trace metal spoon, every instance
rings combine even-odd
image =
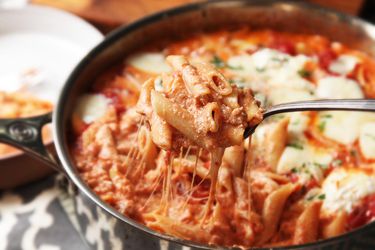
[[[272,106],[263,112],[263,119],[273,115],[289,112],[308,111],[338,110],[355,111],[370,111],[375,112],[375,99],[336,99],[334,100],[328,99],[324,100],[305,101],[286,103]],[[249,137],[255,130],[259,124],[252,127],[245,128],[244,137],[245,138]]]

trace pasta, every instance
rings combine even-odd
[[[82,177],[100,198],[127,216],[161,233],[201,243],[223,247],[268,247],[298,245],[336,236],[362,226],[374,220],[373,203],[375,199],[374,144],[375,133],[373,127],[375,115],[370,113],[340,112],[306,112],[277,115],[266,119],[260,124],[251,138],[243,140],[244,128],[261,122],[261,107],[292,101],[326,98],[374,98],[375,88],[374,60],[365,54],[319,36],[243,28],[195,34],[188,38],[140,50],[96,79],[89,95],[101,96],[96,99],[104,101],[106,109],[93,121],[82,116],[85,112],[75,112],[72,116],[72,154]]]
[[[20,92],[7,93],[7,92],[0,91],[0,119],[21,118],[35,116],[45,114],[52,110],[52,104],[46,101],[41,100],[36,98],[28,93]],[[0,144],[0,157],[8,154],[17,152],[18,150],[14,148],[4,144]],[[43,138],[51,138],[51,131],[44,129],[43,132]]]

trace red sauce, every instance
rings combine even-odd
[[[333,51],[328,49],[322,52],[318,53],[319,62],[321,66],[322,67],[327,70],[329,71],[329,66],[333,60],[334,61],[337,57],[337,56]]]
[[[362,204],[354,209],[349,215],[348,222],[348,228],[351,230],[359,227],[362,226],[375,219],[375,194],[372,194],[374,195],[367,196],[364,200]]]

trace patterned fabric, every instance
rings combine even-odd
[[[59,185],[59,179],[55,176],[51,176],[41,181],[21,187],[11,191],[5,191],[0,194],[0,249],[17,250],[21,249],[30,250],[67,250],[80,249],[84,250],[88,248],[79,235],[64,209],[63,204],[71,203],[71,201],[63,189]]]
[[[114,249],[139,250],[188,250],[192,248],[179,246],[163,241],[153,240],[145,234],[131,228],[126,229],[113,218],[105,214],[91,202],[85,202],[85,198],[78,196],[75,203],[71,192],[67,189],[68,185],[63,177],[55,175],[35,183],[27,185],[17,189],[0,193],[0,250],[17,250],[21,249],[30,250],[82,250],[97,249],[101,250]],[[360,250],[375,249],[375,227],[364,234],[359,234],[355,237],[334,247],[330,246],[319,249],[350,249]]]

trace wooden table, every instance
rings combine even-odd
[[[165,9],[180,5],[186,3],[196,2],[199,0],[31,0],[32,3],[47,5],[67,10],[76,14],[90,21],[104,31],[108,31],[122,24],[131,22],[143,16]],[[365,0],[306,0],[323,6],[336,9],[343,12],[355,15],[358,14]]]

